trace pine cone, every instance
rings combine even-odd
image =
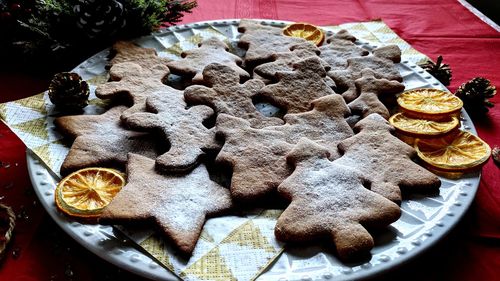
[[[438,56],[436,64],[430,60],[420,65],[421,67],[438,80],[444,85],[446,86],[450,85],[450,83],[452,76],[452,72],[450,66],[447,64],[442,64],[442,60],[443,60],[442,56]]]
[[[492,156],[494,160],[495,164],[500,166],[500,148],[496,146],[492,149]]]
[[[16,217],[14,213],[11,208],[5,205],[0,203],[0,261],[5,256],[5,252],[6,248],[12,237],[15,226],[15,219]]]
[[[54,76],[50,83],[48,92],[50,100],[60,111],[79,111],[88,105],[89,89],[87,82],[83,81],[81,77],[76,73],[62,72],[55,75]]]
[[[73,10],[78,16],[77,26],[84,31],[87,36],[92,39],[95,38],[102,38],[115,35],[118,31],[126,25],[126,21],[124,15],[124,9],[123,4],[115,0],[78,0],[79,3],[75,5]]]
[[[496,93],[496,87],[492,85],[490,81],[482,77],[477,77],[467,82],[462,84],[457,90],[455,94],[464,102],[464,106],[468,113],[475,114],[485,114],[490,110],[487,108],[495,106],[488,99],[493,97]]]

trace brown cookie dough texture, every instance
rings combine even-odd
[[[339,147],[342,157],[334,161],[339,164],[351,167],[361,172],[370,183],[370,189],[386,198],[395,202],[401,202],[401,190],[408,192],[424,192],[435,191],[440,185],[440,181],[437,176],[412,161],[416,156],[416,152],[414,149],[391,134],[394,129],[384,118],[377,114],[371,114],[357,123],[353,130],[360,131],[355,135],[340,142]]]
[[[217,63],[225,65],[234,70],[239,76],[241,80],[245,80],[251,77],[245,70],[240,67],[242,63],[241,58],[229,52],[227,45],[223,42],[216,38],[211,38],[201,42],[198,48],[182,52],[180,60],[172,61],[167,64],[172,73],[185,76],[192,77],[192,82],[198,84],[204,83],[203,74],[203,69],[208,65],[212,63]]]
[[[271,61],[274,53],[289,52],[291,47],[300,44],[306,43],[308,41],[302,38],[286,36],[282,35],[282,29],[274,27],[262,25],[257,22],[255,22],[248,20],[241,20],[238,30],[243,33],[239,40],[238,46],[246,50],[246,53],[244,59],[245,66],[250,69],[262,63]]]
[[[362,70],[368,68],[372,70],[376,78],[391,80],[395,80],[401,82],[403,79],[399,72],[395,62],[399,62],[401,54],[400,49],[396,46],[386,46],[374,50],[373,55],[347,58],[347,65],[344,69],[332,68],[332,70],[328,72],[328,76],[334,80],[337,86],[337,88],[347,102],[351,102],[358,96],[355,81],[356,80],[362,77]]]
[[[357,57],[367,56],[369,53],[366,49],[359,47],[353,42],[357,39],[351,35],[347,36],[347,31],[342,30],[333,36],[327,39],[327,44],[319,47],[320,51],[320,56],[324,61],[328,63],[332,71],[345,69],[348,66],[347,59]]]
[[[253,104],[252,99],[256,94],[265,85],[261,80],[255,79],[248,80],[244,84],[240,84],[240,80],[237,72],[227,66],[219,64],[209,64],[203,71],[204,80],[208,87],[197,85],[186,88],[184,95],[187,102],[191,104],[203,104],[208,105],[215,109],[217,114],[223,113],[242,118],[250,122],[252,127],[259,128],[268,126],[284,124],[282,119],[273,117],[266,117],[259,112]]]
[[[217,149],[219,146],[215,139],[215,132],[213,128],[209,129],[204,126],[202,122],[211,117],[214,113],[210,107],[203,105],[188,107],[184,100],[182,91],[172,90],[167,94],[161,92],[157,92],[146,100],[146,108],[148,112],[138,112],[127,117],[124,121],[131,127],[137,129],[153,131],[159,131],[165,143],[170,144],[170,149],[156,159],[156,166],[160,171],[171,172],[184,172],[191,169],[199,163],[200,157],[210,150]]]
[[[294,71],[287,71],[277,72],[276,76],[279,81],[278,83],[268,85],[259,92],[259,96],[282,108],[287,110],[287,113],[297,113],[306,111],[311,108],[311,101],[326,95],[336,94],[324,80],[326,72],[319,58],[315,57],[311,57],[294,64]]]
[[[402,92],[405,88],[405,86],[397,81],[384,79],[379,79],[375,77],[375,73],[369,69],[365,69],[361,71],[363,76],[355,81],[355,85],[357,90],[358,96],[357,98],[348,104],[349,107],[354,114],[358,114],[363,118],[373,113],[377,113],[386,119],[389,119],[390,113],[386,106],[382,103],[381,99],[386,100],[391,97],[395,100],[395,94]]]
[[[174,244],[183,254],[190,255],[195,247],[206,219],[215,216],[227,213],[233,206],[229,190],[210,180],[206,167],[203,163],[185,175],[164,175],[156,173],[154,160],[139,155],[129,154],[129,160],[127,166],[128,179],[126,184],[109,205],[105,209],[99,220],[100,223],[114,224],[119,223],[154,222],[159,228]]]
[[[299,139],[304,137],[314,141],[323,146],[329,150],[331,160],[335,159],[339,157],[337,146],[339,142],[353,135],[353,131],[345,120],[345,117],[351,114],[343,98],[339,95],[329,95],[313,101],[311,110],[303,113],[291,114],[284,115],[285,125],[266,128],[269,129],[284,132],[286,141],[293,144],[297,143]]]
[[[284,133],[275,130],[267,129],[258,129],[252,128],[250,123],[243,119],[224,114],[220,114],[217,119],[216,126],[217,134],[224,138],[224,144],[221,150],[217,156],[216,161],[232,167],[231,190],[232,197],[239,201],[254,202],[259,199],[267,197],[275,192],[276,188],[291,172],[290,168],[287,164],[285,157],[286,153],[292,149],[293,145],[285,141],[286,138]]]
[[[127,160],[127,153],[131,152],[147,156],[153,158],[157,157],[156,146],[152,137],[145,133],[128,130],[121,125],[120,116],[128,107],[122,106],[117,106],[100,115],[80,115],[59,117],[54,120],[54,124],[63,135],[75,139],[61,167],[60,172],[63,176],[80,169],[93,166],[108,167],[117,167],[123,169]]]
[[[167,62],[171,61],[170,59],[159,57],[155,49],[151,48],[145,48],[138,46],[132,42],[124,41],[117,41],[113,46],[110,52],[114,55],[107,66],[112,67],[113,65],[125,62],[133,62],[139,65],[144,68],[148,69],[153,67],[158,64],[162,65],[166,65]]]
[[[354,168],[337,163],[338,160],[331,162],[329,158],[329,153],[327,149],[307,139],[301,139],[298,145],[287,155],[287,159],[295,168],[292,174],[279,185],[278,192],[291,202],[279,218],[276,225],[275,232],[277,239],[284,241],[314,241],[320,238],[326,238],[331,240],[340,258],[346,260],[367,252],[373,247],[374,242],[372,237],[365,227],[386,227],[399,218],[401,212],[398,205],[371,191],[364,186],[368,182],[363,173]]]
[[[276,80],[276,72],[285,71],[293,71],[293,64],[310,57],[319,57],[320,52],[317,46],[311,43],[307,42],[305,43],[299,44],[291,47],[289,51],[284,52],[276,53],[272,55],[271,62],[261,64],[254,68],[254,72],[259,75],[267,79]],[[322,62],[324,67],[328,72],[329,66],[326,62]]]
[[[147,97],[158,91],[169,92],[172,88],[162,83],[162,80],[170,73],[167,66],[158,64],[150,68],[142,67],[138,64],[134,62],[126,62],[115,64],[110,70],[110,75],[115,81],[105,83],[98,86],[95,91],[96,96],[102,99],[110,99],[115,100],[121,103],[127,102],[133,105],[122,113],[122,118],[124,119],[131,114],[136,112],[145,111],[145,102]]]
[[[336,33],[326,39],[327,44],[328,43],[332,43],[334,40],[338,40],[349,41],[353,43],[357,40],[356,37],[351,34],[345,29],[341,29]]]

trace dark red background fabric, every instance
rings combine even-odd
[[[453,79],[449,89],[454,92],[460,84],[478,76],[483,76],[491,80],[494,85],[500,86],[500,73],[497,68],[500,63],[500,34],[469,11],[458,2],[453,0],[432,1],[428,0],[398,0],[394,1],[382,0],[353,1],[347,0],[234,0],[228,1],[198,0],[198,8],[184,17],[184,23],[208,20],[240,18],[259,18],[309,22],[318,25],[333,25],[348,22],[381,19],[402,38],[419,51],[433,58],[442,54],[453,70]],[[80,246],[58,228],[45,212],[34,195],[26,167],[24,145],[4,124],[0,124],[0,202],[12,206],[18,215],[15,237],[0,267],[0,280],[142,280],[138,277],[119,269],[98,258]],[[491,159],[484,168],[479,189],[473,205],[470,210],[458,225],[447,237],[421,256],[394,270],[376,278],[382,280],[500,280],[500,169]],[[0,102],[10,101],[39,93],[45,89],[50,78],[1,70],[0,75]],[[475,119],[474,123],[480,137],[492,147],[500,145],[500,94],[491,100],[497,104],[485,117]]]

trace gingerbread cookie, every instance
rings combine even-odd
[[[156,65],[151,68],[142,67],[134,62],[126,62],[115,64],[110,70],[110,75],[117,80],[105,83],[98,86],[95,91],[96,96],[103,99],[110,99],[117,100],[124,97],[126,102],[133,105],[122,113],[122,119],[136,112],[145,111],[145,104],[146,98],[157,91],[161,91],[168,95],[171,92],[175,92],[176,90],[162,83],[162,80],[170,73],[168,67],[164,65]]]
[[[360,131],[352,137],[341,141],[338,146],[341,153],[342,157],[334,161],[340,164],[352,167],[358,170],[363,174],[365,178],[371,182],[370,189],[375,192],[394,202],[401,202],[401,190],[406,191],[427,192],[437,190],[440,185],[440,181],[437,176],[412,161],[416,156],[416,151],[411,147],[391,134],[395,129],[383,117],[377,114],[371,114],[357,123],[353,130]]]
[[[386,59],[391,61],[395,63],[399,63],[401,60],[401,51],[397,45],[386,45],[388,46],[380,47],[378,48],[373,50],[373,55],[377,57]]]
[[[320,47],[320,56],[324,61],[328,63],[332,71],[345,69],[348,66],[347,59],[355,57],[367,56],[370,53],[365,49],[359,47],[353,43],[356,39],[351,35],[347,36],[344,32],[338,31],[340,32],[326,40],[328,44],[326,44]]]
[[[232,168],[231,188],[231,196],[237,200],[242,201],[254,202],[258,200],[274,194],[276,188],[291,172],[285,158],[286,153],[294,146],[285,141],[286,137],[284,133],[274,130],[264,128],[260,129],[251,128],[251,124],[247,121],[243,119],[224,114],[220,114],[217,118],[216,126],[217,134],[225,139],[221,150],[217,156],[216,161],[227,165]]]
[[[311,101],[320,97],[332,94],[336,94],[324,80],[326,72],[319,58],[311,57],[294,64],[294,71],[289,71],[277,72],[276,76],[279,81],[278,83],[268,85],[259,92],[259,96],[282,108],[286,109],[288,113],[297,113],[309,110]]]
[[[357,40],[356,37],[349,33],[349,31],[345,29],[342,29],[330,37],[329,36],[326,40],[327,43],[331,43],[335,40],[338,39],[346,41],[349,41],[354,43]]]
[[[261,23],[255,20],[247,19],[241,19],[238,26],[238,31],[241,33],[254,32],[259,30],[262,31],[267,31],[271,33],[280,34],[282,34],[282,29],[274,26],[261,24]]]
[[[205,152],[216,149],[219,147],[215,139],[215,133],[214,129],[208,129],[202,123],[213,115],[213,110],[207,106],[201,105],[188,108],[185,102],[181,91],[172,91],[169,93],[157,92],[146,100],[146,108],[148,112],[138,112],[127,117],[124,121],[132,128],[144,130],[156,130],[161,132],[161,135],[165,142],[170,144],[170,149],[156,159],[156,165],[159,170],[171,172],[183,172],[192,168],[199,162],[200,158]]]
[[[272,60],[272,55],[276,53],[285,52],[289,52],[291,47],[300,44],[308,42],[305,39],[301,38],[287,36],[283,35],[281,29],[267,26],[263,26],[257,23],[251,23],[250,21],[240,22],[239,31],[243,33],[237,45],[246,50],[246,53],[244,58],[245,66],[250,69],[262,63],[267,62]]]
[[[197,104],[205,104],[211,106],[218,114],[223,113],[238,117],[245,119],[251,123],[252,127],[259,128],[268,126],[284,124],[282,119],[273,117],[266,117],[257,111],[252,101],[253,96],[265,85],[261,80],[255,79],[248,80],[244,84],[240,84],[240,80],[237,72],[227,66],[215,63],[207,66],[203,71],[203,76],[208,87],[196,85],[188,87],[183,94],[188,103]]]
[[[195,83],[200,84],[204,82],[203,75],[203,69],[208,65],[212,63],[217,63],[225,65],[234,70],[239,76],[241,81],[250,78],[250,74],[240,67],[242,62],[241,58],[229,52],[229,49],[225,43],[216,38],[211,38],[201,42],[198,48],[186,51],[181,54],[182,59],[176,61],[172,61],[167,64],[171,71],[175,74],[192,77],[192,82]]]
[[[138,46],[132,42],[124,41],[117,41],[113,46],[111,50],[111,54],[112,58],[109,63],[108,67],[124,62],[133,62],[139,65],[144,68],[149,69],[159,64],[162,65],[166,65],[166,63],[170,61],[170,59],[159,57],[155,49],[151,48],[145,48]]]
[[[275,230],[276,238],[283,241],[314,241],[320,238],[328,238],[333,242],[339,257],[344,260],[367,253],[373,246],[374,242],[372,237],[365,227],[385,227],[398,219],[401,213],[399,206],[366,188],[370,183],[363,173],[351,167],[329,161],[329,154],[327,149],[305,138],[300,140],[297,146],[287,155],[287,159],[295,168],[292,174],[279,185],[278,192],[291,202],[278,219]]]
[[[299,44],[291,47],[289,51],[285,52],[276,53],[272,55],[272,61],[267,63],[261,64],[254,68],[254,72],[259,75],[265,78],[272,80],[276,80],[276,72],[285,71],[293,71],[293,64],[310,57],[317,57],[321,54],[317,46],[309,42],[305,43]],[[322,61],[323,66],[327,72],[330,68],[327,62]]]
[[[195,247],[206,219],[213,216],[220,215],[229,211],[233,206],[229,190],[210,180],[208,173],[204,163],[185,175],[164,175],[156,173],[154,160],[130,153],[127,168],[127,183],[108,206],[104,210],[98,222],[108,224],[123,223],[154,222],[165,235],[169,238],[182,254],[190,255]]]
[[[362,72],[362,77],[356,80],[355,83],[358,94],[357,98],[348,104],[349,107],[354,114],[358,114],[363,118],[373,113],[377,113],[386,119],[389,119],[390,115],[389,111],[381,101],[381,98],[392,96],[395,98],[395,94],[403,91],[405,87],[404,85],[396,81],[392,81],[385,79],[377,79],[373,71],[369,69],[364,69]]]
[[[352,57],[347,59],[347,67],[344,69],[334,69],[328,72],[328,76],[332,78],[335,82],[339,91],[347,102],[352,102],[357,96],[357,92],[354,80],[361,78],[363,69],[368,68],[374,72],[375,77],[380,79],[395,80],[401,82],[403,79],[392,59],[397,59],[397,51],[398,49],[400,54],[400,49],[396,46],[395,48],[391,47],[382,47],[384,48],[382,52],[377,51],[377,49],[374,50],[374,55],[357,57]],[[386,50],[392,50],[391,54]]]
[[[75,139],[61,167],[60,172],[63,176],[80,169],[93,166],[116,167],[123,169],[127,160],[127,152],[131,152],[141,154],[154,159],[157,155],[156,146],[152,137],[144,133],[127,130],[121,125],[120,116],[128,107],[123,106],[118,106],[112,108],[100,115],[80,115],[59,117],[54,120],[54,124],[62,134],[70,138]]]
[[[312,110],[303,113],[293,114],[288,114],[284,116],[285,121],[285,125],[265,128],[278,131],[285,133],[286,141],[293,144],[297,142],[300,138],[305,137],[322,145],[329,150],[331,160],[335,159],[339,157],[337,145],[340,141],[352,136],[353,132],[349,125],[344,118],[350,114],[349,109],[340,95],[328,95],[311,102]]]

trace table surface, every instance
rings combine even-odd
[[[456,0],[433,1],[429,0],[370,0],[362,1],[340,0],[335,1],[321,0],[198,0],[198,8],[183,18],[183,23],[209,20],[239,18],[258,18],[309,22],[318,25],[328,25],[381,19],[402,38],[418,50],[432,58],[442,55],[453,70],[453,79],[449,89],[453,92],[463,83],[477,76],[486,77],[500,88],[500,55],[500,31],[485,23]],[[84,249],[58,228],[41,207],[35,195],[27,173],[24,145],[4,124],[0,122],[0,202],[12,206],[18,216],[15,235],[8,252],[0,265],[0,280],[143,280],[106,262]],[[500,168],[490,159],[484,168],[479,188],[473,205],[461,222],[447,237],[426,253],[395,270],[377,278],[387,280],[499,280],[500,273]],[[0,103],[37,94],[45,89],[50,78],[19,72],[14,73],[0,69]],[[486,116],[473,120],[480,137],[492,147],[500,145],[500,105],[496,105]],[[500,99],[500,94],[491,100],[496,104]]]

